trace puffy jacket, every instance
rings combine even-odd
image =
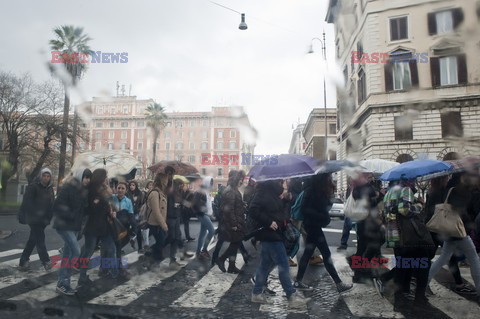
[[[284,241],[283,231],[287,216],[285,214],[281,199],[279,197],[283,191],[283,187],[274,181],[267,181],[265,182],[258,183],[252,200],[250,204],[249,211],[250,217],[257,222],[260,229],[255,236],[257,240],[262,241],[269,242]],[[273,221],[275,221],[279,227],[276,231],[272,230],[270,227]]]
[[[239,192],[238,188],[228,185],[222,194],[222,200],[220,204],[221,217],[220,232],[220,237],[226,241],[233,242],[237,242],[241,241],[245,235],[245,208],[241,193]],[[235,226],[237,229],[233,230]]]
[[[55,196],[53,191],[52,182],[46,186],[42,184],[40,180],[37,181],[27,186],[19,212],[19,218],[21,223],[25,223],[29,225],[41,224],[42,225],[49,225],[53,216],[53,212],[52,210]]]
[[[55,217],[53,227],[58,230],[79,231],[81,230],[82,222],[85,215],[85,209],[87,205],[87,197],[88,193],[87,189],[83,187],[80,181],[76,178],[74,178],[61,189],[54,203],[53,210]]]
[[[106,236],[112,233],[112,231],[108,219],[111,209],[112,209],[109,200],[110,196],[106,190],[101,190],[95,193],[89,191],[88,198],[88,205],[86,210],[88,217],[87,222],[84,229],[84,234],[98,237],[102,236]]]

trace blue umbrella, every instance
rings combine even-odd
[[[314,175],[315,171],[318,166],[318,162],[315,158],[308,156],[292,154],[283,154],[275,157],[273,156],[268,159],[255,164],[250,170],[248,174],[254,181],[261,181],[281,179]]]
[[[441,161],[435,160],[415,160],[413,161],[405,162],[384,172],[385,173],[380,176],[380,180],[388,181],[404,179],[412,179],[434,173],[442,171],[448,171],[453,169],[453,165],[449,163]]]

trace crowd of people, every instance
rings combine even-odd
[[[266,294],[276,294],[268,286],[270,273],[277,267],[280,281],[291,307],[305,305],[308,299],[298,292],[313,290],[303,280],[308,265],[323,263],[339,294],[352,289],[353,285],[342,281],[335,268],[323,229],[330,223],[330,210],[335,189],[331,174],[319,174],[308,177],[256,182],[249,178],[246,187],[242,186],[246,178],[244,171],[229,171],[228,182],[212,199],[213,178],[205,177],[196,189],[191,190],[183,180],[174,178],[174,170],[157,173],[153,181],[147,183],[142,191],[136,181],[117,182],[113,191],[105,169],[75,171],[63,185],[55,198],[52,186],[52,175],[50,169],[43,169],[37,181],[28,186],[19,214],[20,222],[29,225],[31,232],[19,262],[20,269],[27,270],[32,249],[36,247],[41,261],[46,270],[52,267],[45,243],[45,228],[54,218],[53,227],[63,240],[62,261],[70,261],[74,258],[91,258],[98,247],[102,258],[121,261],[123,249],[128,243],[142,255],[142,263],[149,267],[164,260],[165,247],[169,246],[170,267],[177,268],[184,266],[176,260],[179,253],[182,259],[193,257],[186,249],[185,241],[195,241],[190,235],[189,220],[195,216],[200,224],[195,257],[209,262],[224,272],[237,274],[242,271],[236,265],[237,254],[241,254],[246,264],[253,258],[243,244],[249,240],[259,253],[258,265],[252,281],[253,285],[251,301],[255,303],[267,303]],[[408,268],[397,265],[389,271],[370,267],[353,267],[353,283],[372,281],[379,294],[383,296],[387,282],[393,279],[395,305],[406,306],[413,276],[415,280],[415,305],[423,306],[428,302],[427,295],[432,293],[427,284],[444,264],[448,264],[456,283],[456,292],[480,295],[480,213],[480,191],[478,174],[460,173],[451,178],[441,177],[432,180],[425,201],[417,192],[414,180],[400,180],[385,187],[370,174],[361,174],[351,180],[347,196],[363,213],[361,218],[345,220],[340,250],[346,249],[350,230],[354,224],[358,239],[355,255],[347,257],[350,267],[355,256],[370,262],[382,257],[382,247],[386,243],[398,258],[418,258],[427,260],[427,267]],[[467,235],[460,238],[451,237],[429,231],[426,225],[435,213],[437,204],[448,203],[460,214]],[[67,295],[74,295],[78,289],[72,288],[70,282],[72,267],[60,267],[56,292]],[[111,267],[100,267],[100,275],[115,278],[130,277],[129,271],[114,262]],[[465,258],[469,263],[476,288],[468,286],[461,276],[458,263]],[[79,287],[92,285],[87,268],[80,268]],[[303,238],[304,251],[299,259],[297,275],[291,278],[289,269],[298,265],[294,262]],[[208,248],[216,233],[219,238],[211,257]],[[440,245],[442,249],[440,257],[432,263],[433,256]],[[212,222],[212,215],[218,220],[218,229]],[[225,241],[230,244],[220,255]],[[317,249],[323,258],[314,255]],[[181,229],[182,221],[184,225],[184,239]],[[84,237],[82,248],[79,240]]]

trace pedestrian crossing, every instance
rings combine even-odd
[[[131,279],[105,284],[105,278],[99,278],[97,270],[89,270],[89,276],[100,289],[81,299],[82,304],[89,305],[123,307],[137,306],[139,300],[152,297],[156,300],[169,299],[169,303],[164,305],[160,301],[160,306],[168,308],[172,311],[193,312],[214,310],[220,307],[224,298],[228,299],[234,290],[242,289],[242,299],[234,301],[239,304],[244,304],[258,312],[257,317],[269,317],[269,314],[295,314],[305,318],[322,307],[328,311],[330,306],[333,310],[333,304],[325,304],[320,295],[305,293],[312,299],[306,307],[299,309],[289,309],[288,304],[278,280],[278,272],[275,268],[269,279],[275,282],[271,287],[278,295],[268,298],[269,303],[261,305],[251,304],[249,300],[252,286],[249,282],[250,277],[254,275],[255,268],[259,258],[251,262],[255,265],[244,265],[243,259],[239,253],[236,260],[237,267],[243,270],[243,274],[222,273],[217,267],[208,268],[209,261],[203,262],[203,271],[198,271],[198,276],[192,284],[182,285],[176,284],[174,291],[172,282],[181,282],[187,268],[191,271],[196,270],[200,262],[193,258],[185,261],[185,268],[170,268],[168,259],[151,269],[142,268],[141,256],[136,252],[126,253]],[[0,301],[6,300],[14,302],[36,302],[51,305],[65,298],[76,298],[59,296],[55,291],[58,269],[52,269],[47,273],[41,266],[37,255],[31,255],[32,271],[22,273],[16,268],[21,251],[13,249],[0,252],[0,256],[11,258],[0,263],[0,271],[9,271],[7,275],[0,278]],[[344,304],[350,315],[360,318],[407,318],[403,311],[396,309],[389,300],[381,297],[377,294],[372,284],[355,284],[353,289],[341,295],[336,292],[333,283],[323,267],[309,267],[306,278],[320,278],[317,284],[331,287],[330,297]],[[444,315],[442,318],[477,318],[480,312],[480,308],[477,303],[458,294],[433,279],[430,286],[435,295],[428,297],[431,305]],[[343,282],[350,283],[353,274],[345,259],[344,253],[338,252],[332,247],[332,260]],[[42,280],[35,281],[37,286],[27,291],[18,288],[18,293],[11,287],[16,286],[24,279],[35,280],[41,277]],[[77,285],[79,274],[73,271],[71,282],[72,288]],[[292,279],[296,275],[297,267],[290,267]],[[50,250],[49,256],[58,255],[58,250]],[[467,270],[462,272],[467,280],[471,279]],[[210,251],[215,243],[209,245]]]

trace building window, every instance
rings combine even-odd
[[[189,144],[189,148],[190,150],[194,150],[195,149],[195,145],[194,142],[190,142]]]
[[[103,126],[103,122],[96,122],[96,128],[102,128]]]
[[[237,145],[236,146],[236,142],[235,141],[231,141],[229,144],[229,149],[231,150],[235,150]]]
[[[143,131],[141,130],[139,130],[137,134],[137,135],[139,139],[143,139]]]
[[[236,136],[236,131],[235,130],[231,130],[230,133],[230,138],[235,138]]]
[[[100,132],[96,132],[95,134],[95,138],[98,140],[102,139],[102,133]]]
[[[137,127],[144,127],[145,123],[144,125],[144,121],[138,121],[137,123]]]
[[[431,73],[432,79],[432,83],[433,87],[452,85],[465,84],[468,82],[467,75],[466,59],[465,54],[458,54],[460,55],[441,57],[434,57],[430,58]]]
[[[220,150],[224,149],[224,143],[222,142],[217,142],[217,149],[221,149]]]
[[[396,41],[406,39],[408,39],[408,19],[405,15],[404,17],[392,18],[390,20],[390,41]]]
[[[137,157],[138,161],[142,162],[142,156],[140,155],[138,156]]]
[[[114,148],[114,144],[112,143],[108,143],[108,148],[109,150],[113,150]]]
[[[112,106],[110,110],[111,115],[112,114],[115,114],[115,106]]]
[[[121,136],[122,139],[126,139],[127,137],[127,133],[128,135],[127,131],[123,130],[125,131],[122,131]]]
[[[109,131],[109,138],[112,139],[114,138],[114,131]]]
[[[397,157],[396,162],[400,163],[404,163],[409,161],[413,161],[413,157],[411,155],[407,154],[401,154]]]
[[[332,150],[329,150],[328,155],[329,153],[329,160],[336,160],[336,152]]]
[[[121,150],[126,150],[126,143],[122,143],[121,146]]]
[[[220,130],[218,131],[217,132],[217,137],[219,138],[223,138],[224,134],[223,136],[223,132],[224,131]]]
[[[453,85],[458,84],[457,60],[457,57],[453,56],[449,56],[451,57],[444,57],[439,59],[440,69],[440,85]]]
[[[428,16],[428,23],[429,35],[443,34],[452,32],[456,29],[458,25],[462,23],[464,17],[463,12],[461,8],[455,8],[455,9],[429,13]]]
[[[393,64],[393,89],[396,90],[406,90],[410,89],[412,85],[411,80],[411,75],[409,63],[405,62],[401,62],[397,63],[398,62],[394,63]]]
[[[218,168],[217,173],[218,173],[218,177],[222,177],[223,175],[223,168]]]
[[[462,137],[463,135],[463,129],[460,112],[446,112],[441,114],[442,136],[443,137]]]
[[[362,69],[364,68],[360,69],[358,76],[359,78],[357,82],[357,86],[358,102],[359,106],[366,98],[366,76],[364,70]]]
[[[206,175],[206,169],[204,168],[200,169],[202,170],[202,175]]]
[[[171,127],[172,125],[173,124],[169,121],[167,122],[166,123],[166,127]]]
[[[207,127],[208,125],[208,121],[207,120],[203,120],[203,124],[202,122],[203,127]]]
[[[190,139],[194,138],[194,132],[192,131],[189,132],[189,137]]]
[[[334,135],[336,135],[336,124],[329,124],[329,134]]]
[[[165,131],[165,138],[168,139],[171,137],[171,132],[167,131],[166,133]]]
[[[128,127],[128,122],[121,122],[121,127],[126,128],[124,127]]]
[[[95,150],[97,150],[101,149],[101,142],[96,142],[95,145]]]
[[[178,131],[176,134],[176,136],[178,139],[182,139],[183,137],[183,132],[182,131]]]
[[[188,161],[191,163],[195,163],[195,155],[189,155]]]
[[[410,117],[406,116],[395,116],[394,119],[395,141],[404,140],[412,140],[413,138],[413,125],[412,120]]]
[[[143,143],[139,142],[138,144],[137,142],[137,150],[142,150],[143,146]]]
[[[178,142],[177,144],[176,142],[176,147],[174,147],[178,150],[182,150],[183,148],[183,143],[182,142]]]
[[[190,127],[196,126],[195,125],[195,120],[191,119],[193,120],[190,120]]]
[[[208,138],[208,132],[206,131],[202,131],[202,138],[204,139]]]
[[[114,128],[114,124],[116,124],[114,122],[110,122],[109,124],[110,128]]]
[[[177,120],[176,123],[176,127],[182,128],[184,123],[183,124],[183,120]]]
[[[208,148],[208,142],[202,142],[201,145],[201,150],[207,150]]]
[[[165,148],[167,151],[170,150],[170,142],[166,142],[165,144]]]
[[[165,160],[170,160],[170,155],[168,152],[165,156]]]
[[[124,106],[123,107],[123,113],[126,114],[128,113],[128,106],[126,105]]]

